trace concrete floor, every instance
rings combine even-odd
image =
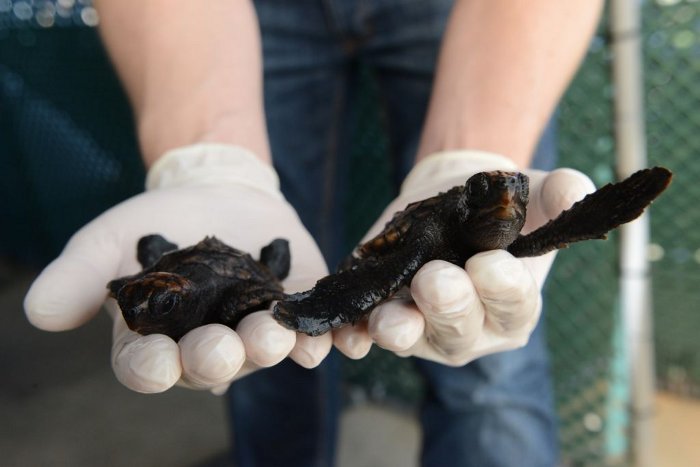
[[[0,467],[67,466],[73,467],[112,466],[163,466],[219,467],[226,465],[222,460],[228,445],[228,429],[224,415],[223,399],[208,394],[176,388],[160,395],[144,395],[130,392],[114,379],[109,362],[111,334],[110,321],[104,313],[83,328],[65,333],[49,333],[36,330],[27,322],[21,309],[22,299],[33,277],[30,273],[0,271],[0,312],[3,318],[0,337]],[[416,467],[421,434],[415,420],[411,415],[369,405],[348,408],[342,415],[338,467]],[[656,435],[656,467],[694,467],[700,465],[700,447],[696,441],[700,429],[700,402],[663,394],[657,398]]]
[[[205,467],[225,465],[221,460],[228,445],[228,429],[224,414],[224,400],[208,393],[175,388],[159,395],[141,395],[126,389],[114,378],[109,362],[111,323],[105,312],[81,329],[62,333],[50,333],[37,330],[27,322],[21,307],[23,297],[31,281],[32,273],[6,272],[0,275],[0,312],[3,318],[0,337],[0,467],[67,466],[196,466]],[[419,432],[411,416],[361,405],[345,412],[342,419],[339,467],[416,466]],[[386,450],[387,444],[397,449]]]
[[[700,433],[700,400],[684,398],[672,394],[660,393],[656,397],[655,418],[655,437],[656,467],[700,467],[700,444],[698,440]]]

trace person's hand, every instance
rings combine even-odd
[[[430,261],[415,274],[410,287],[410,298],[395,298],[385,302],[373,310],[368,321],[334,331],[334,342],[341,352],[352,358],[360,358],[368,352],[373,342],[402,356],[414,356],[449,365],[460,366],[486,354],[517,348],[525,345],[539,318],[541,309],[541,289],[556,253],[552,252],[539,257],[518,259],[503,250],[481,252],[469,259],[464,268],[442,261]],[[429,197],[457,185],[463,185],[470,176],[480,171],[501,170],[514,171],[518,168],[503,156],[475,151],[456,151],[432,155],[416,165],[403,183],[400,196],[391,203],[366,235],[366,241],[380,232],[396,211],[404,209],[408,203]],[[559,169],[552,172],[525,170],[530,179],[530,200],[523,234],[531,231],[553,218],[595,188],[586,175],[571,169]]]
[[[274,170],[245,149],[233,146],[202,144],[167,152],[148,172],[147,191],[110,209],[84,227],[71,238],[61,255],[48,266],[33,283],[25,299],[25,311],[31,323],[44,330],[59,331],[78,327],[93,317],[107,297],[107,281],[141,270],[136,258],[136,242],[144,235],[158,233],[182,247],[193,245],[209,234],[257,258],[262,247],[277,237],[289,239],[291,253],[291,271],[284,283],[286,292],[306,290],[327,272],[321,253],[294,211],[279,191],[279,181]],[[114,319],[112,362],[117,379],[135,391],[148,393],[164,391],[176,384],[222,392],[234,380],[258,368],[272,366],[289,356],[298,363],[308,368],[316,366],[328,353],[332,344],[331,336],[310,337],[297,334],[278,325],[269,311],[258,311],[243,319],[235,331],[223,325],[215,324],[200,327],[188,332],[178,343],[160,333],[144,336],[129,330],[114,299],[108,299],[106,305]]]

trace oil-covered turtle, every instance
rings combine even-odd
[[[130,329],[144,335],[158,333],[167,335],[176,340],[195,327],[211,323],[219,323],[234,327],[245,316],[254,311],[267,308],[272,301],[284,298],[281,282],[287,275],[290,267],[290,255],[288,241],[278,238],[261,250],[260,261],[256,261],[248,254],[227,245],[214,237],[207,237],[196,245],[179,250],[177,245],[169,242],[159,235],[149,235],[140,239],[137,246],[137,258],[144,269],[140,273],[111,281],[107,286],[111,297],[115,298]]]
[[[274,316],[279,322],[292,329],[311,335],[323,334],[329,330],[362,319],[377,305],[408,285],[417,271],[430,260],[441,259],[463,267],[468,258],[479,252],[494,249],[506,249],[516,257],[537,256],[582,240],[605,238],[608,231],[636,218],[670,183],[671,172],[659,167],[639,171],[620,183],[607,185],[586,197],[543,226],[527,235],[519,234],[525,222],[529,186],[527,176],[521,173],[496,171],[479,173],[469,178],[465,185],[455,187],[444,193],[408,205],[404,211],[398,212],[376,237],[357,247],[338,272],[319,280],[312,290],[291,295],[275,305]]]

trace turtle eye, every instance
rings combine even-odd
[[[167,315],[177,308],[180,302],[180,296],[174,293],[167,293],[165,294],[159,294],[151,297],[149,301],[149,313],[156,315]]]

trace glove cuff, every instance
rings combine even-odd
[[[504,170],[511,171],[518,170],[518,166],[511,160],[500,154],[477,150],[455,150],[435,153],[428,156],[415,165],[402,184],[401,189],[401,195],[409,195],[414,191],[422,189],[427,185],[440,184],[443,180],[462,177],[484,171],[497,170]]]
[[[209,143],[200,143],[168,151],[151,167],[147,174],[146,181],[146,189],[151,190],[187,186],[205,186],[225,184],[237,184],[263,191],[277,197],[282,198],[278,176],[272,166],[263,162],[250,151],[240,146]]]

